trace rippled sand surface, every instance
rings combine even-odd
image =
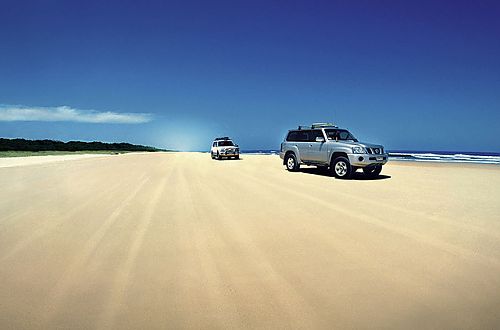
[[[337,180],[309,167],[297,173],[287,173],[277,156],[243,155],[241,160],[213,161],[207,153],[152,153],[86,158],[0,168],[0,329],[70,328],[75,329],[231,328],[440,328],[499,328],[500,322],[500,166],[392,162],[386,165],[379,180],[366,180],[360,175],[349,181]]]

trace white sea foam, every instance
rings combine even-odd
[[[466,163],[496,164],[500,165],[500,154],[486,155],[477,154],[455,153],[414,152],[389,152],[389,159],[392,160],[411,161],[426,162],[443,162]],[[276,150],[243,150],[242,153],[246,154],[269,155],[276,155],[280,152]]]
[[[476,155],[460,153],[454,154],[426,153],[410,153],[399,152],[395,153],[390,153],[390,160],[417,161],[447,162],[475,163],[490,164],[500,164],[500,155]]]

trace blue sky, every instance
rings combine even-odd
[[[299,124],[329,121],[348,128],[361,140],[383,143],[389,149],[479,151],[500,152],[500,19],[500,6],[497,1],[175,1],[0,1],[0,136],[4,137],[121,141],[185,150],[207,150],[213,137],[223,135],[233,136],[243,149],[277,149],[287,130]]]

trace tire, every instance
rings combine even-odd
[[[211,159],[215,159],[215,157],[212,151],[211,153]]]
[[[236,160],[239,160],[239,155],[238,155],[234,157]]]
[[[350,179],[352,175],[352,167],[349,161],[346,157],[338,156],[340,157],[335,158],[332,163],[331,169],[335,177],[341,179]]]
[[[363,168],[363,171],[366,176],[372,178],[378,177],[382,169],[382,165],[374,165],[376,166],[371,166]]]
[[[217,160],[221,160],[221,157],[218,151],[217,150],[216,158]]]
[[[300,166],[297,161],[296,157],[294,153],[289,153],[285,158],[285,165],[287,170],[291,172],[294,172],[299,170]]]

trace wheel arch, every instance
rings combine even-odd
[[[333,152],[330,158],[330,166],[336,158],[340,157],[344,157],[348,159],[349,159],[347,153],[342,151],[337,151]]]
[[[283,165],[287,164],[286,163],[286,159],[289,154],[293,154],[295,157],[297,162],[300,164],[300,160],[298,152],[298,150],[292,149],[286,151],[284,156],[283,159]]]

